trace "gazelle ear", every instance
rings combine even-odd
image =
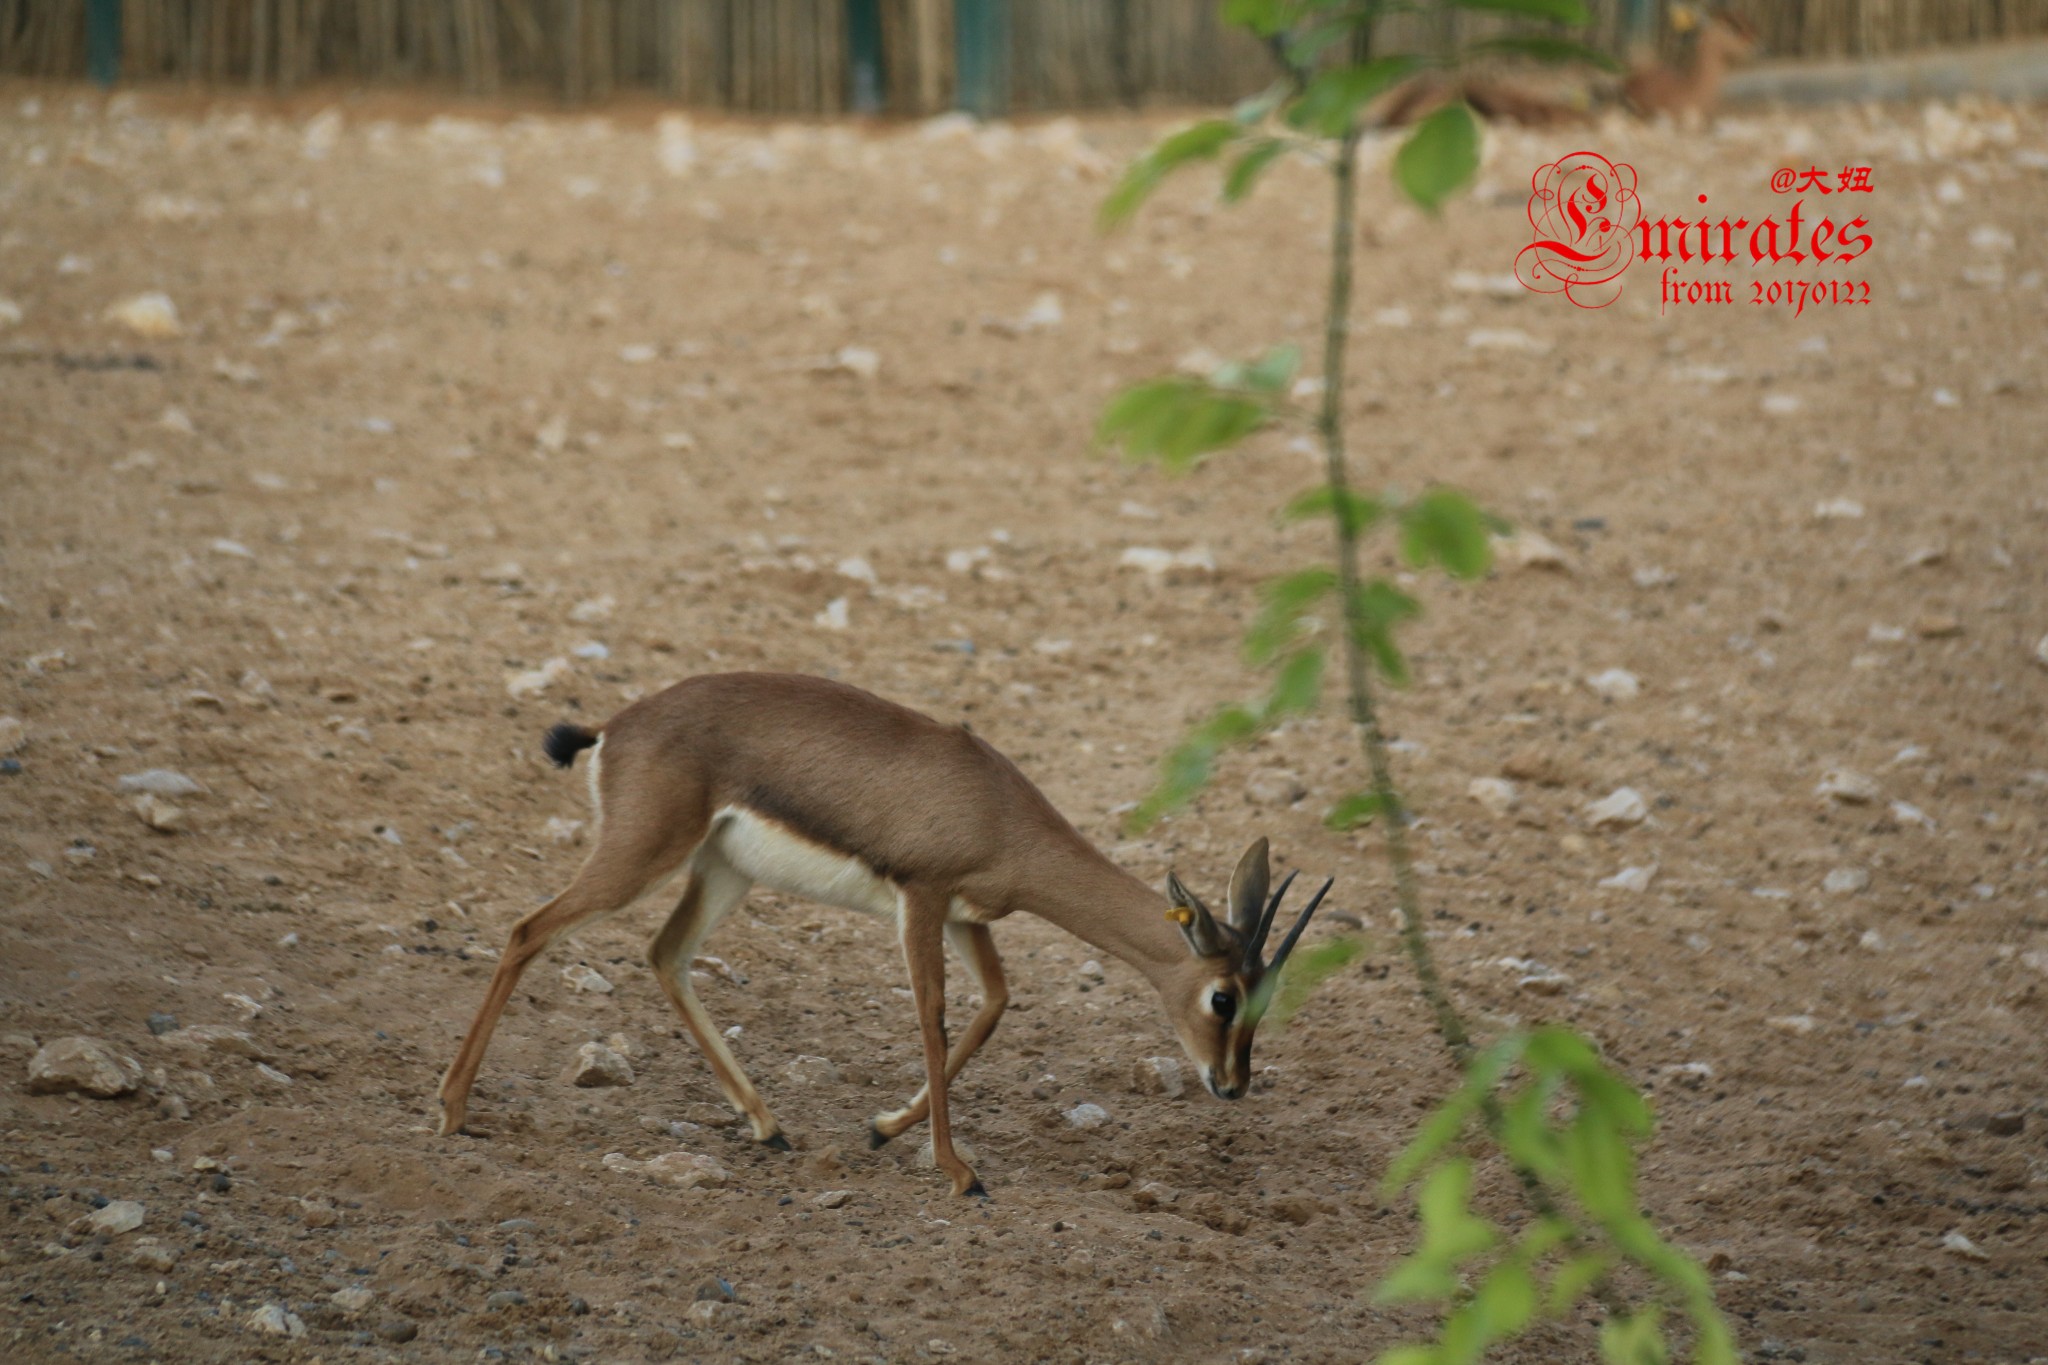
[[[1241,937],[1249,938],[1255,933],[1261,921],[1269,884],[1268,839],[1261,837],[1252,843],[1241,857],[1229,884],[1228,903],[1229,922]]]
[[[1167,915],[1176,921],[1192,952],[1203,957],[1219,955],[1225,951],[1222,936],[1208,908],[1170,872],[1168,877],[1167,892],[1171,908]]]
[[[1700,23],[1700,17],[1697,11],[1688,4],[1673,4],[1670,8],[1670,23],[1673,30],[1679,33],[1685,33],[1690,31]]]

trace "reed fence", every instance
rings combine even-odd
[[[958,103],[985,112],[1052,110],[1148,102],[1213,103],[1242,96],[1269,81],[1273,68],[1256,41],[1220,22],[1218,0],[0,0],[0,73],[66,78],[86,74],[88,9],[109,3],[120,15],[120,78],[286,89],[322,82],[441,86],[480,95],[548,89],[579,103],[634,89],[695,106],[796,114],[832,114],[857,106],[926,114]],[[1773,56],[1866,56],[2048,33],[2048,0],[1735,0]],[[1618,52],[1626,45],[1631,16],[1647,13],[1661,46],[1674,45],[1661,0],[1591,0],[1593,44]],[[1430,14],[1387,19],[1386,38],[1399,39],[1402,29],[1437,22]],[[1480,32],[1498,20],[1461,13],[1459,33]]]

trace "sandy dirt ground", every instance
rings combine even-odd
[[[1262,577],[1314,561],[1320,535],[1270,515],[1316,468],[1284,432],[1176,481],[1091,450],[1094,418],[1119,383],[1314,333],[1328,209],[1313,167],[1285,165],[1238,210],[1193,176],[1117,237],[1093,230],[1104,175],[1171,122],[1154,116],[983,129],[744,126],[328,98],[259,107],[12,85],[0,109],[0,713],[23,723],[0,787],[1,1354],[10,1360],[1361,1361],[1423,1327],[1369,1292],[1417,1235],[1410,1206],[1375,1194],[1382,1169],[1454,1077],[1396,951],[1377,835],[1330,833],[1319,817],[1361,767],[1333,711],[1232,756],[1198,805],[1133,842],[1117,823],[1185,724],[1257,685],[1235,650]],[[2041,750],[2048,567],[2043,334],[2048,122],[2037,109],[1742,115],[1714,128],[1495,134],[1479,187],[1433,223],[1366,177],[1352,421],[1369,483],[1457,483],[1559,553],[1468,586],[1422,579],[1414,684],[1386,706],[1415,804],[1437,952],[1481,1027],[1568,1020],[1652,1094],[1661,1122],[1642,1165],[1647,1208],[1710,1267],[1750,1360],[2016,1362],[2048,1355],[2048,755]],[[1217,892],[1248,838],[1338,885],[1317,936],[1362,923],[1372,950],[1257,1048],[1255,1093],[1235,1104],[1134,1090],[1133,1065],[1176,1048],[1144,981],[1042,923],[1001,923],[1014,1011],[954,1089],[954,1119],[994,1197],[956,1201],[908,1138],[870,1154],[862,1122],[915,1089],[920,1057],[898,957],[883,925],[760,892],[710,942],[700,990],[797,1148],[750,1145],[643,962],[657,904],[581,932],[528,974],[481,1073],[470,1136],[433,1136],[433,1092],[513,920],[563,885],[585,850],[583,779],[547,766],[538,738],[692,674],[726,668],[816,671],[974,726],[1133,873]],[[1638,166],[1652,211],[1782,212],[1774,168],[1873,166],[1868,306],[1753,306],[1741,263],[1734,304],[1659,313],[1655,273],[1639,263],[1614,307],[1588,312],[1508,286],[1534,167],[1583,143]],[[29,1093],[29,1054],[67,1035],[98,1037],[144,1073],[126,1098]],[[560,1079],[581,1044],[619,1038],[634,1084],[581,1090]],[[1503,1360],[1592,1360],[1586,1315],[1541,1329]],[[723,1185],[667,1188],[630,1164],[679,1150],[716,1159]],[[175,305],[179,336],[139,333],[106,310],[151,290]],[[204,786],[149,809],[118,779],[159,768]],[[1595,829],[1588,805],[1628,786],[1645,801],[1641,823]],[[80,1223],[109,1200],[145,1206],[130,1233]],[[1507,777],[1517,803],[1499,814],[1467,794],[1474,778]],[[1640,691],[1605,697],[1588,680],[1619,668]],[[1497,1169],[1483,1198],[1498,1217],[1517,1207]]]

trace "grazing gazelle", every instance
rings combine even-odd
[[[1248,1089],[1253,1035],[1279,969],[1326,891],[1325,883],[1268,962],[1262,951],[1287,883],[1268,899],[1267,841],[1260,839],[1245,852],[1231,881],[1225,922],[1169,874],[1165,898],[1111,863],[1068,822],[1014,764],[977,736],[846,685],[811,676],[738,673],[695,677],[628,706],[597,730],[559,724],[546,736],[545,751],[561,767],[590,746],[589,783],[599,825],[596,846],[567,889],[514,926],[485,998],[440,1088],[441,1132],[457,1132],[491,1033],[524,968],[565,929],[623,908],[679,871],[687,878],[681,899],[650,947],[651,964],[733,1106],[751,1122],[755,1140],[785,1150],[789,1143],[700,1004],[689,976],[694,950],[755,884],[892,919],[904,953],[922,1034],[927,1084],[905,1107],[870,1120],[871,1144],[879,1146],[930,1114],[934,1156],[960,1195],[982,1191],[975,1173],[953,1150],[947,1114],[947,1084],[995,1028],[1009,997],[988,924],[1021,909],[1041,916],[1138,969],[1158,991],[1182,1043],[1212,1094],[1234,1100]],[[944,942],[950,942],[980,985],[982,1006],[948,1055],[944,1018]]]

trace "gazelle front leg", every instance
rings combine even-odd
[[[751,889],[751,882],[708,846],[699,850],[689,871],[687,886],[677,906],[651,946],[649,958],[662,987],[693,1036],[733,1108],[749,1120],[755,1140],[778,1150],[790,1150],[789,1142],[703,1008],[690,977],[690,965],[696,948]]]
[[[944,934],[975,980],[982,994],[982,1005],[948,1055],[945,1072],[948,1083],[957,1077],[966,1063],[994,1031],[1009,1002],[1006,981],[989,927],[979,923],[948,921]],[[871,1147],[879,1147],[924,1119],[929,1109],[929,1085],[920,1089],[903,1108],[875,1116],[869,1123]]]
[[[945,1007],[943,938],[950,897],[914,887],[905,887],[900,896],[899,928],[923,1042],[935,1165],[951,1176],[955,1195],[986,1195],[973,1169],[955,1153],[951,1138],[947,1101],[948,1058],[944,1016]]]

